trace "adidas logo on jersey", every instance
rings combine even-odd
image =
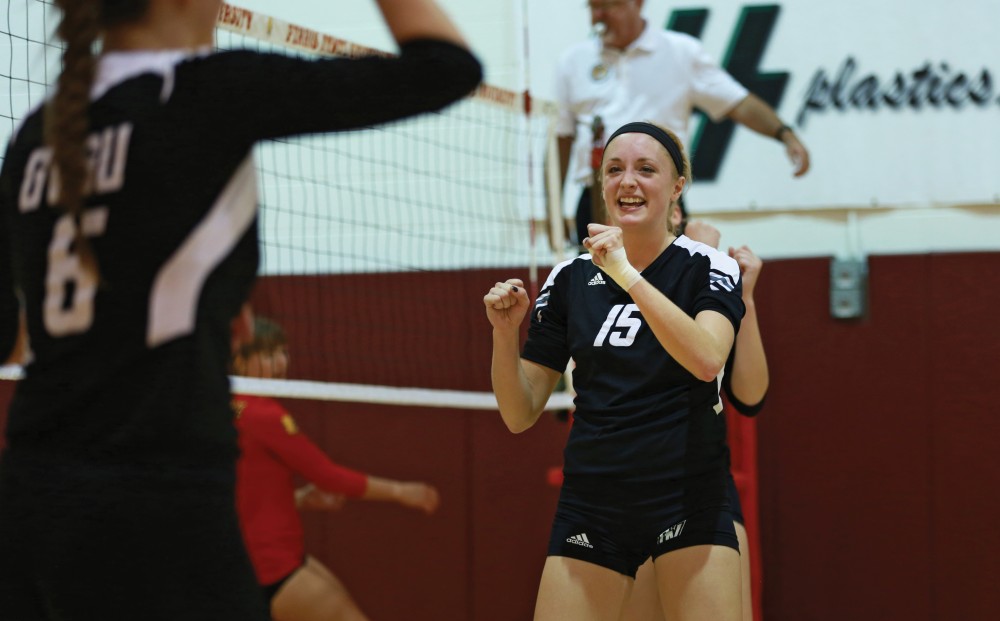
[[[588,283],[588,286],[597,285],[605,285],[606,282],[601,273],[597,273]]]
[[[680,536],[683,529],[687,521],[685,520],[665,530],[658,536],[657,543],[663,543],[672,539]]]
[[[588,537],[584,532],[580,534],[575,536],[568,537],[566,540],[567,542],[589,548],[595,547],[590,543]]]

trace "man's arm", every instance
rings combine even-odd
[[[785,145],[787,155],[796,168],[794,173],[796,177],[802,176],[809,170],[810,162],[808,151],[795,134],[793,130],[782,122],[772,107],[755,95],[749,94],[730,111],[727,116],[732,120],[764,136],[777,139]]]

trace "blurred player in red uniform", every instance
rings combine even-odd
[[[432,514],[440,502],[436,488],[422,482],[405,482],[375,477],[334,463],[299,430],[290,413],[276,400],[261,396],[233,395],[241,454],[237,467],[237,506],[243,535],[257,578],[276,621],[341,620],[360,621],[366,619],[341,582],[321,562],[304,553],[304,535],[298,508],[330,510],[341,508],[345,498],[391,501]],[[285,378],[288,364],[287,340],[281,327],[266,318],[253,319],[253,339],[236,347],[234,374],[262,378]],[[311,483],[297,491],[294,483],[296,474]]]

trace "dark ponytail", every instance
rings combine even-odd
[[[64,14],[56,33],[65,43],[62,59],[63,67],[58,80],[56,93],[47,106],[45,122],[45,143],[53,149],[53,169],[58,171],[59,188],[58,205],[76,220],[75,250],[86,269],[97,272],[96,259],[88,242],[83,234],[82,217],[86,181],[90,173],[88,162],[86,143],[89,126],[88,110],[91,90],[96,72],[95,43],[100,33],[101,3],[87,0],[55,0]]]
[[[57,7],[64,13],[56,33],[65,45],[62,57],[63,65],[57,84],[56,93],[48,105],[45,118],[45,143],[53,149],[53,169],[58,171],[59,186],[58,205],[76,220],[75,250],[85,268],[97,274],[98,268],[96,258],[88,241],[83,233],[82,218],[88,177],[92,174],[89,165],[86,143],[90,125],[89,112],[90,92],[94,82],[97,65],[95,46],[103,28],[135,20],[145,14],[149,0],[54,0]]]

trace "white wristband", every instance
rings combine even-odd
[[[627,291],[641,279],[641,274],[629,262],[624,248],[618,248],[606,254],[604,258],[604,266],[601,268],[623,289]]]

